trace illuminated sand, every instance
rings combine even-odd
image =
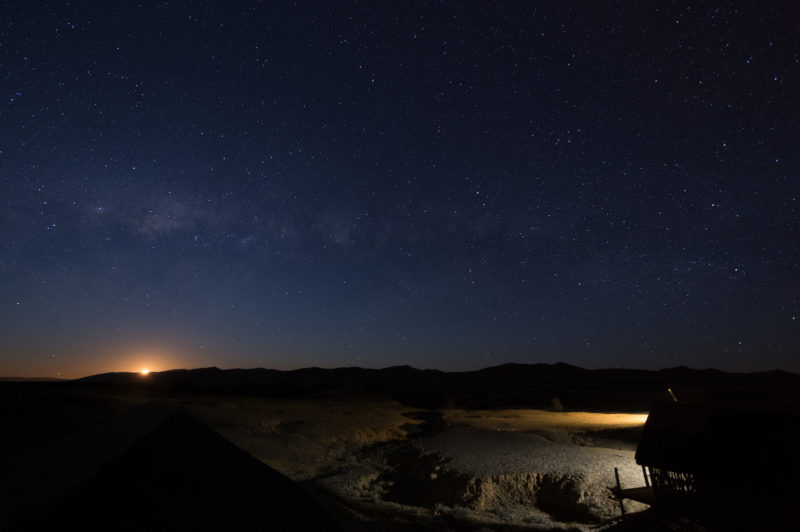
[[[352,454],[361,449],[380,443],[407,438],[407,428],[420,423],[403,415],[410,409],[397,402],[375,397],[352,397],[333,396],[320,399],[304,400],[223,399],[219,401],[186,401],[178,403],[238,446],[282,473],[297,481],[304,481],[326,473],[332,469],[353,462]]]
[[[497,431],[551,431],[566,430],[574,432],[587,432],[618,429],[643,426],[648,413],[606,413],[584,412],[558,412],[535,409],[491,410],[451,410],[443,411],[445,421],[450,424],[466,425],[480,430]]]
[[[647,415],[525,410],[440,411],[442,423],[431,429],[413,414],[425,415],[425,411],[411,409],[399,403],[376,397],[332,397],[322,400],[297,401],[227,400],[218,402],[184,403],[185,407],[242,448],[288,476],[338,500],[354,518],[377,523],[391,515],[393,520],[408,520],[411,527],[444,519],[495,526],[523,526],[532,529],[589,529],[618,516],[619,509],[606,488],[614,483],[613,468],[618,467],[624,486],[641,485],[641,469],[635,463],[632,450],[575,444],[575,441],[593,441],[587,435],[612,430],[641,428]]]
[[[431,437],[422,438],[417,444],[427,453],[436,453],[448,458],[446,468],[466,479],[464,502],[467,507],[485,512],[502,519],[553,526],[562,521],[592,523],[610,519],[618,514],[618,508],[608,496],[607,487],[614,483],[613,468],[618,467],[624,485],[639,485],[642,481],[640,468],[635,464],[633,451],[580,446],[572,444],[553,442],[538,435],[526,432],[478,431],[462,426],[443,431]]]

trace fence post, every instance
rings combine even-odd
[[[621,515],[624,519],[625,513],[622,495],[621,490],[621,486],[619,477],[618,468],[614,466],[614,472],[616,480],[617,490],[617,496],[620,508]]]

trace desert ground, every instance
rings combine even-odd
[[[329,391],[296,398],[278,398],[97,389],[78,390],[17,385],[4,387],[2,416],[8,435],[2,442],[3,460],[12,461],[43,444],[57,445],[59,439],[103,423],[145,402],[160,401],[184,409],[245,451],[312,492],[343,530],[596,530],[614,522],[620,509],[606,487],[614,485],[614,467],[618,468],[624,486],[642,485],[642,474],[634,459],[634,449],[646,417],[646,412],[581,412],[552,409],[427,409],[410,407],[380,394]]]
[[[617,467],[624,485],[641,485],[643,475],[634,460],[635,441],[647,415],[640,413],[599,413],[509,409],[485,411],[411,409],[397,402],[378,397],[329,397],[324,400],[288,401],[243,400],[234,402],[188,403],[184,407],[245,450],[338,507],[343,528],[369,530],[393,526],[398,529],[427,527],[433,529],[486,528],[499,530],[512,528],[583,530],[594,529],[619,517],[619,508],[606,489],[615,483],[613,469]]]

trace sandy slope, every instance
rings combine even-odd
[[[614,484],[613,467],[619,467],[622,483],[627,486],[641,485],[641,469],[635,464],[632,451],[589,447],[553,442],[532,433],[479,431],[463,426],[446,428],[434,435],[421,437],[408,445],[388,445],[362,453],[360,460],[316,480],[346,499],[373,503],[373,512],[379,512],[382,505],[399,504],[407,508],[426,509],[433,515],[473,523],[516,525],[545,530],[555,529],[588,530],[618,516],[618,507],[606,488]],[[641,509],[629,506],[629,510]]]
[[[370,396],[348,396],[333,395],[322,398],[285,400],[281,399],[268,400],[240,398],[215,401],[187,401],[179,404],[246,451],[296,481],[304,481],[327,473],[332,469],[353,463],[355,452],[383,442],[407,439],[407,430],[420,422],[402,415],[411,410],[397,402]]]
[[[641,469],[634,462],[633,442],[614,441],[610,448],[603,447],[605,440],[592,435],[618,430],[636,430],[644,423],[645,415],[529,410],[449,410],[433,413],[436,423],[425,423],[414,417],[427,414],[381,397],[330,396],[321,400],[222,400],[218,402],[188,402],[184,406],[239,446],[286,475],[311,487],[322,489],[352,508],[359,507],[357,519],[364,519],[376,526],[390,515],[404,515],[416,523],[457,522],[496,526],[514,525],[532,529],[560,529],[585,530],[617,517],[619,509],[606,488],[614,484],[613,467],[618,467],[624,486],[642,485]]]

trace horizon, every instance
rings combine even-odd
[[[800,376],[800,372],[777,368],[747,371],[728,371],[711,367],[696,367],[685,365],[655,368],[619,367],[602,367],[590,368],[563,362],[546,363],[540,362],[505,362],[495,365],[463,370],[446,370],[430,367],[418,367],[406,364],[379,367],[361,366],[307,366],[285,369],[272,368],[263,366],[251,367],[221,367],[216,365],[210,366],[188,367],[175,367],[167,369],[155,370],[147,368],[141,368],[134,370],[125,370],[105,371],[83,375],[76,377],[56,377],[9,375],[0,375],[0,381],[15,379],[37,381],[71,381],[103,375],[120,374],[140,375],[144,378],[154,375],[172,372],[183,371],[213,370],[226,371],[241,371],[262,370],[282,372],[290,372],[314,369],[329,371],[349,369],[358,369],[380,371],[403,368],[407,368],[423,372],[432,371],[449,374],[456,373],[471,373],[506,366],[566,366],[587,371],[628,371],[659,372],[682,369],[699,372],[715,371],[731,375],[748,375],[781,372]]]
[[[394,363],[369,363],[370,356],[359,357],[352,363],[336,363],[312,362],[298,365],[238,364],[234,362],[226,363],[223,358],[216,361],[203,357],[196,357],[203,362],[195,364],[161,362],[161,357],[150,354],[122,357],[104,357],[118,360],[126,358],[113,365],[105,365],[99,364],[97,368],[73,369],[65,370],[61,368],[54,369],[46,364],[3,364],[0,357],[0,378],[22,378],[72,380],[105,373],[136,373],[145,367],[153,373],[185,369],[189,370],[209,368],[230,369],[267,369],[281,371],[292,371],[311,368],[331,369],[350,368],[379,369],[407,366],[415,369],[448,372],[466,372],[512,364],[527,365],[541,364],[546,365],[564,364],[588,370],[621,369],[656,371],[681,367],[685,367],[696,370],[717,370],[729,373],[755,373],[777,371],[800,374],[800,360],[792,364],[773,366],[749,362],[745,364],[701,365],[688,360],[676,359],[676,363],[660,365],[656,364],[623,365],[619,364],[587,364],[548,357],[532,360],[511,359],[494,361],[493,363],[464,365],[458,364],[428,365],[399,360]],[[173,356],[165,356],[163,360],[179,360]],[[17,371],[4,369],[17,366]],[[79,360],[87,357],[74,357]],[[43,369],[37,372],[37,366]],[[24,356],[23,361],[30,360]]]

